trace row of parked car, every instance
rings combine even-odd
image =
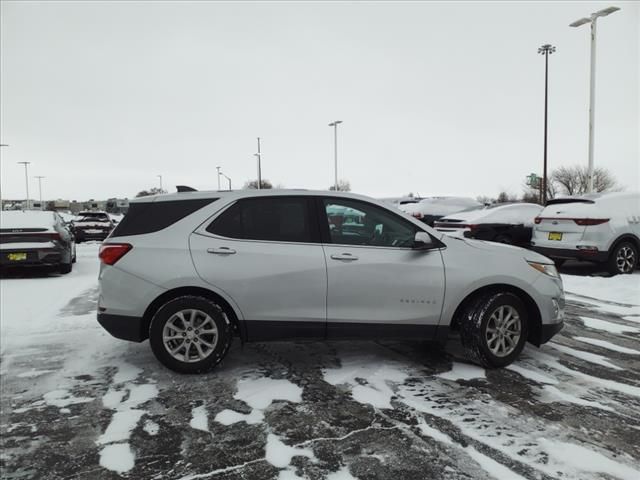
[[[56,268],[62,275],[71,272],[76,259],[76,243],[93,240],[101,241],[107,238],[117,222],[105,212],[85,211],[76,216],[52,211],[1,211],[0,216],[0,267],[40,266]]]
[[[640,245],[640,193],[591,193],[585,196],[560,198],[549,201],[546,207],[529,203],[508,203],[484,205],[470,198],[458,197],[405,198],[385,199],[389,203],[447,235],[491,241],[530,248],[552,259],[559,265],[570,259],[586,260],[604,265],[611,274],[633,273],[638,264]]]

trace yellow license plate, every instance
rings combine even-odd
[[[557,241],[561,241],[562,239],[563,234],[560,232],[549,232],[548,236],[548,240]]]
[[[9,253],[8,256],[8,260],[13,261],[24,261],[28,258],[26,253]]]

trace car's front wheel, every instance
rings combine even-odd
[[[158,360],[168,368],[180,373],[201,373],[213,369],[225,356],[230,346],[232,338],[231,324],[221,308],[212,301],[203,297],[191,295],[186,295],[171,300],[164,304],[154,315],[150,325],[149,338],[152,350]]]
[[[609,257],[608,264],[608,270],[612,275],[633,273],[638,264],[638,249],[632,242],[624,241],[614,247]]]
[[[518,296],[510,292],[492,292],[481,294],[468,303],[458,320],[462,343],[468,358],[472,361],[488,368],[502,367],[511,364],[518,356],[524,347],[528,332],[528,317],[526,308]]]

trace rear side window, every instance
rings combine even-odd
[[[301,197],[265,197],[240,200],[225,211],[208,226],[206,230],[213,234],[229,238],[289,242],[312,242],[310,214],[310,205],[308,199]]]
[[[159,231],[173,224],[209,204],[217,200],[217,198],[209,198],[205,199],[194,199],[171,201],[161,201],[145,203],[132,203],[127,213],[113,231],[111,237],[127,236],[145,234]]]

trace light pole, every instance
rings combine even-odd
[[[27,210],[28,210],[30,206],[29,202],[29,198],[28,177],[28,166],[31,162],[22,161],[16,163],[24,165],[25,173],[26,196],[26,198]]]
[[[42,194],[41,181],[43,178],[47,178],[44,176],[35,176],[33,177],[38,179],[39,189],[39,200],[41,204],[42,202]]]
[[[159,177],[159,182],[160,192],[164,191],[163,190],[162,177],[162,175],[157,175],[158,179]]]
[[[232,188],[231,187],[231,179],[223,173],[221,171],[220,174],[221,175],[227,179],[228,181],[229,186],[229,190],[230,192]]]
[[[337,126],[343,122],[339,120],[337,120],[327,125],[334,128],[334,191],[338,191],[338,157],[337,136]]]
[[[257,137],[257,145],[258,149],[256,154],[253,155],[257,157],[257,163],[258,183],[258,189],[261,189],[262,182],[261,179],[261,154],[260,141],[260,137]]]
[[[222,167],[218,166],[216,167],[217,171],[217,183],[218,187],[217,188],[219,192],[220,190],[220,174],[221,176],[220,168]]]
[[[543,169],[542,192],[541,199],[542,205],[546,205],[547,197],[547,142],[548,108],[548,56],[556,51],[556,47],[549,44],[545,44],[538,48],[538,53],[544,55],[545,59],[545,96],[544,103],[545,101],[544,113],[544,152]]]
[[[587,23],[591,23],[591,30],[590,73],[589,124],[588,170],[588,193],[593,193],[593,187],[594,153],[594,134],[595,126],[594,122],[595,104],[595,84],[596,46],[596,26],[598,17],[604,17],[621,9],[614,6],[592,13],[590,17],[584,17],[570,24],[571,27],[578,27]]]

